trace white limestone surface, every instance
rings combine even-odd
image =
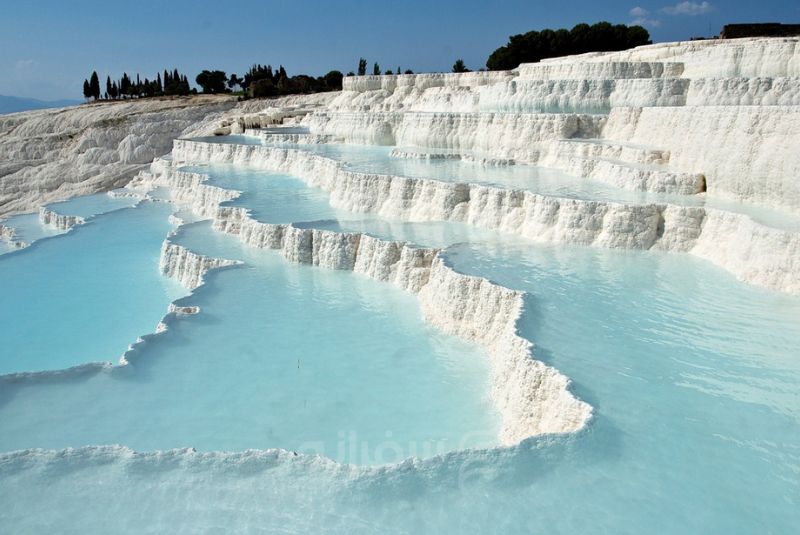
[[[123,186],[137,171],[145,168],[153,159],[170,151],[172,141],[192,125],[206,116],[232,107],[235,103],[228,98],[189,97],[169,99],[145,99],[138,101],[93,104],[55,110],[44,110],[0,115],[0,216],[35,210],[44,204]]]
[[[658,203],[646,204],[630,204],[550,197],[530,192],[489,186],[354,172],[332,159],[293,149],[247,145],[229,145],[176,140],[173,151],[174,164],[185,162],[235,163],[297,176],[312,186],[331,192],[331,204],[351,211],[375,213],[392,218],[421,221],[441,220],[463,222],[479,227],[510,233],[538,241],[554,243],[568,243],[616,248],[657,249],[692,253],[708,260],[731,272],[741,280],[789,293],[800,293],[797,246],[800,241],[800,234],[758,224],[742,213],[731,213],[726,216],[752,231],[733,234],[711,232],[714,227],[705,225],[710,209]],[[767,257],[758,252],[776,243],[783,243]],[[727,253],[732,247],[740,253],[735,257]]]
[[[711,195],[800,213],[798,110],[800,103],[800,38],[761,38],[662,43],[620,52],[594,53],[545,60],[535,64],[523,64],[513,71],[350,77],[344,80],[344,90],[325,107],[302,120],[314,134],[331,135],[348,142],[478,151],[486,158],[515,159],[520,162],[547,165],[631,190],[690,195],[706,190]],[[565,142],[586,137],[668,155],[659,162],[630,161],[597,154],[564,153]]]
[[[85,221],[83,217],[72,215],[65,215],[57,213],[57,212],[46,207],[40,207],[39,212],[39,221],[44,225],[46,225],[56,229],[66,231],[77,225],[83,224]]]
[[[175,279],[187,289],[192,290],[203,284],[205,275],[209,270],[240,264],[239,261],[215,258],[197,254],[179,245],[172,243],[167,238],[162,245],[159,266],[160,271],[166,276]]]

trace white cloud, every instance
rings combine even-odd
[[[661,9],[661,12],[671,15],[683,15],[694,16],[704,14],[713,11],[714,8],[710,2],[706,1],[699,2],[683,1],[671,6],[667,6]]]
[[[639,25],[651,27],[659,27],[661,24],[660,20],[648,18],[649,11],[639,6],[636,6],[629,10],[629,15],[634,18],[630,23],[634,25]]]
[[[15,65],[16,70],[21,71],[29,71],[35,66],[37,62],[31,59],[25,59],[23,60],[18,60]]]

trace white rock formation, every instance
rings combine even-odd
[[[290,123],[304,116],[314,110],[324,106],[336,96],[339,92],[332,92],[307,95],[292,95],[266,100],[260,99],[241,102],[221,113],[208,115],[205,119],[196,123],[183,132],[183,137],[191,137],[234,134],[239,134],[248,129],[257,128]]]
[[[139,170],[143,169],[156,157],[168,153],[173,140],[202,118],[232,107],[234,102],[228,99],[197,97],[176,99],[147,99],[135,102],[103,103],[56,110],[42,110],[0,116],[0,216],[37,209],[42,205],[76,196],[112,189],[123,185]]]
[[[308,228],[298,228],[290,224],[269,224],[258,222],[241,207],[220,207],[218,201],[202,194],[202,183],[185,180],[185,174],[156,165],[157,172],[143,178],[178,191],[172,195],[179,205],[204,214],[213,213],[214,228],[236,236],[243,242],[251,246],[278,250],[287,260],[332,269],[350,270],[394,285],[418,295],[425,319],[445,332],[479,343],[486,348],[491,362],[493,398],[503,418],[500,440],[509,445],[537,434],[574,431],[583,427],[591,416],[591,407],[573,396],[568,390],[569,380],[556,370],[532,358],[532,344],[518,335],[516,324],[523,307],[522,294],[502,287],[482,278],[463,275],[446,266],[435,249],[417,248],[405,242],[386,241],[359,233],[344,233]],[[178,280],[189,289],[202,285],[203,275],[210,269],[235,264],[231,261],[198,255],[166,240],[162,248],[160,265],[163,273]],[[191,199],[194,192],[198,193],[198,199]],[[199,207],[201,200],[208,206]]]
[[[800,137],[797,132],[800,121],[800,106],[694,106],[677,108],[616,108],[611,111],[602,135],[607,139],[646,146],[668,147],[670,152],[669,165],[671,169],[702,172],[706,179],[709,194],[743,200],[800,212]]]
[[[4,241],[10,246],[14,248],[19,249],[27,247],[29,244],[24,241],[17,239],[16,230],[15,228],[1,224],[0,225],[0,241]]]
[[[39,210],[39,221],[43,224],[59,230],[69,230],[73,227],[84,223],[85,221],[83,217],[71,215],[63,215],[58,213],[53,210],[43,206]]]
[[[756,223],[746,215],[698,207],[690,207],[668,204],[628,204],[550,197],[530,192],[497,187],[355,172],[331,159],[294,149],[248,145],[216,144],[177,139],[173,152],[174,163],[187,162],[233,163],[254,166],[299,177],[310,185],[330,191],[332,205],[356,212],[371,212],[391,218],[421,221],[443,220],[468,223],[477,227],[501,231],[544,242],[577,244],[616,248],[651,249],[688,252],[708,260],[729,271],[742,280],[788,293],[800,293],[800,233],[777,229]],[[722,232],[720,227],[708,223],[723,216],[728,222],[728,228],[741,229],[736,232]],[[199,193],[186,193],[189,203],[203,196],[201,184],[194,184]],[[176,186],[183,183],[182,174],[162,171],[161,177],[175,175]],[[208,214],[206,206],[194,207],[198,212]],[[170,177],[163,185],[173,184]]]
[[[213,258],[196,254],[181,246],[171,243],[167,238],[162,245],[159,268],[164,275],[180,282],[185,288],[192,290],[203,284],[205,275],[209,270],[224,267],[240,264],[241,262],[232,260]]]
[[[652,45],[616,53],[593,53],[522,65],[514,71],[455,74],[346,77],[343,91],[327,108],[304,119],[312,134],[332,135],[350,142],[478,151],[483,158],[501,158],[553,167],[636,191],[689,194],[707,190],[710,195],[756,203],[800,213],[800,150],[797,133],[800,104],[800,43],[797,38],[698,41]],[[641,152],[660,153],[664,157],[644,162],[632,150],[608,149],[608,144],[636,148]],[[563,150],[575,139],[595,138],[600,148]]]

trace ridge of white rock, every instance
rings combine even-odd
[[[66,231],[77,225],[85,224],[85,220],[83,217],[72,215],[63,215],[55,211],[44,206],[39,208],[39,220],[41,224],[60,230]]]
[[[456,160],[486,167],[495,166],[506,166],[515,165],[515,160],[508,158],[482,158],[469,153],[447,152],[435,152],[419,151],[403,149],[393,149],[390,153],[391,157],[396,158],[426,160]]]
[[[0,223],[0,240],[5,242],[11,247],[16,249],[20,249],[30,246],[27,242],[17,239],[16,230],[15,228],[4,225]]]
[[[349,270],[399,287],[418,296],[425,320],[445,332],[479,343],[487,350],[492,370],[492,395],[503,421],[500,439],[503,444],[512,445],[533,435],[577,431],[591,418],[592,407],[572,396],[568,388],[570,381],[556,370],[534,359],[531,343],[519,336],[516,323],[523,309],[522,293],[507,289],[482,278],[460,274],[445,265],[436,249],[414,247],[405,242],[383,240],[360,233],[342,233],[326,230],[296,227],[291,224],[269,224],[256,221],[241,207],[221,206],[212,197],[200,195],[192,200],[192,192],[202,192],[197,181],[187,181],[184,174],[157,164],[154,172],[143,177],[157,185],[185,191],[173,194],[177,204],[201,214],[213,214],[213,228],[236,236],[246,245],[278,250],[287,260],[332,269]],[[165,240],[161,256],[162,272],[181,281],[189,289],[202,283],[203,273],[231,262],[202,256]],[[199,208],[200,198],[209,205]]]
[[[800,46],[796,37],[784,38],[751,38],[724,40],[705,40],[661,43],[637,47],[629,50],[617,52],[597,52],[563,58],[552,58],[542,63],[570,61],[605,62],[610,61],[631,61],[656,62],[667,61],[684,63],[683,76],[691,78],[767,77],[800,76]]]
[[[41,110],[0,116],[0,216],[36,210],[43,205],[77,196],[99,192],[122,186],[137,172],[145,168],[154,158],[168,153],[173,140],[198,121],[209,115],[214,115],[235,105],[234,100],[212,97],[193,97],[169,99],[146,99],[114,103],[102,103],[55,110]]]
[[[211,217],[220,203],[238,198],[242,192],[209,185],[204,183],[207,175],[196,173],[177,171],[173,171],[171,176],[174,187],[170,189],[170,199],[181,205],[186,205],[194,212],[203,217]],[[128,186],[131,190],[147,192],[152,189],[152,176],[148,173],[141,173],[132,179]],[[170,168],[165,160],[157,159],[150,167],[157,173]]]
[[[672,168],[701,170],[707,181],[707,192],[711,195],[747,200],[754,203],[796,211],[800,210],[800,139],[797,134],[800,123],[800,106],[689,106],[678,108],[616,108],[611,111],[602,136],[609,140],[648,146],[670,147],[669,163]]]
[[[319,112],[307,117],[304,122],[313,133],[330,135],[349,143],[427,147],[443,148],[482,153],[496,158],[512,158],[521,162],[535,163],[551,141],[567,138],[597,138],[606,119],[602,116],[583,114],[516,114],[467,112],[463,113],[441,112],[432,113],[410,112]]]
[[[272,126],[292,124],[314,110],[323,107],[336,96],[339,92],[328,92],[303,95],[292,95],[276,98],[251,100],[238,103],[233,107],[217,114],[210,114],[204,119],[191,126],[182,133],[182,137],[192,137],[218,135],[239,134],[244,132],[248,129],[255,129]]]
[[[291,144],[314,145],[339,142],[344,140],[328,135],[293,133],[266,132],[259,129],[253,129],[249,128],[244,130],[243,135],[259,138],[264,144]]]
[[[792,294],[800,294],[800,234],[770,227],[754,222],[749,216],[702,207],[693,207],[662,203],[630,204],[551,197],[530,192],[497,187],[355,172],[329,158],[293,149],[250,145],[215,144],[177,139],[173,147],[174,165],[186,162],[229,163],[251,166],[298,177],[310,185],[331,192],[331,205],[356,212],[371,212],[387,217],[418,221],[454,221],[517,235],[540,242],[567,243],[615,248],[652,249],[690,253],[722,267],[743,281]]]
[[[175,279],[187,289],[192,290],[203,284],[205,275],[211,270],[241,264],[242,262],[234,260],[215,258],[197,254],[180,245],[172,243],[168,238],[163,242],[160,255],[159,269],[163,275]],[[176,311],[170,309],[170,313]]]

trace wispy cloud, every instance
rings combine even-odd
[[[16,62],[15,65],[16,70],[21,71],[28,71],[32,69],[36,65],[37,61],[30,59],[21,59]]]
[[[662,23],[657,19],[649,18],[650,14],[648,10],[639,6],[636,6],[629,10],[629,14],[632,18],[631,24],[652,27],[659,27]]]
[[[704,14],[713,11],[714,7],[710,2],[706,1],[699,2],[683,1],[671,6],[666,6],[659,11],[669,15],[683,15],[694,16]]]

